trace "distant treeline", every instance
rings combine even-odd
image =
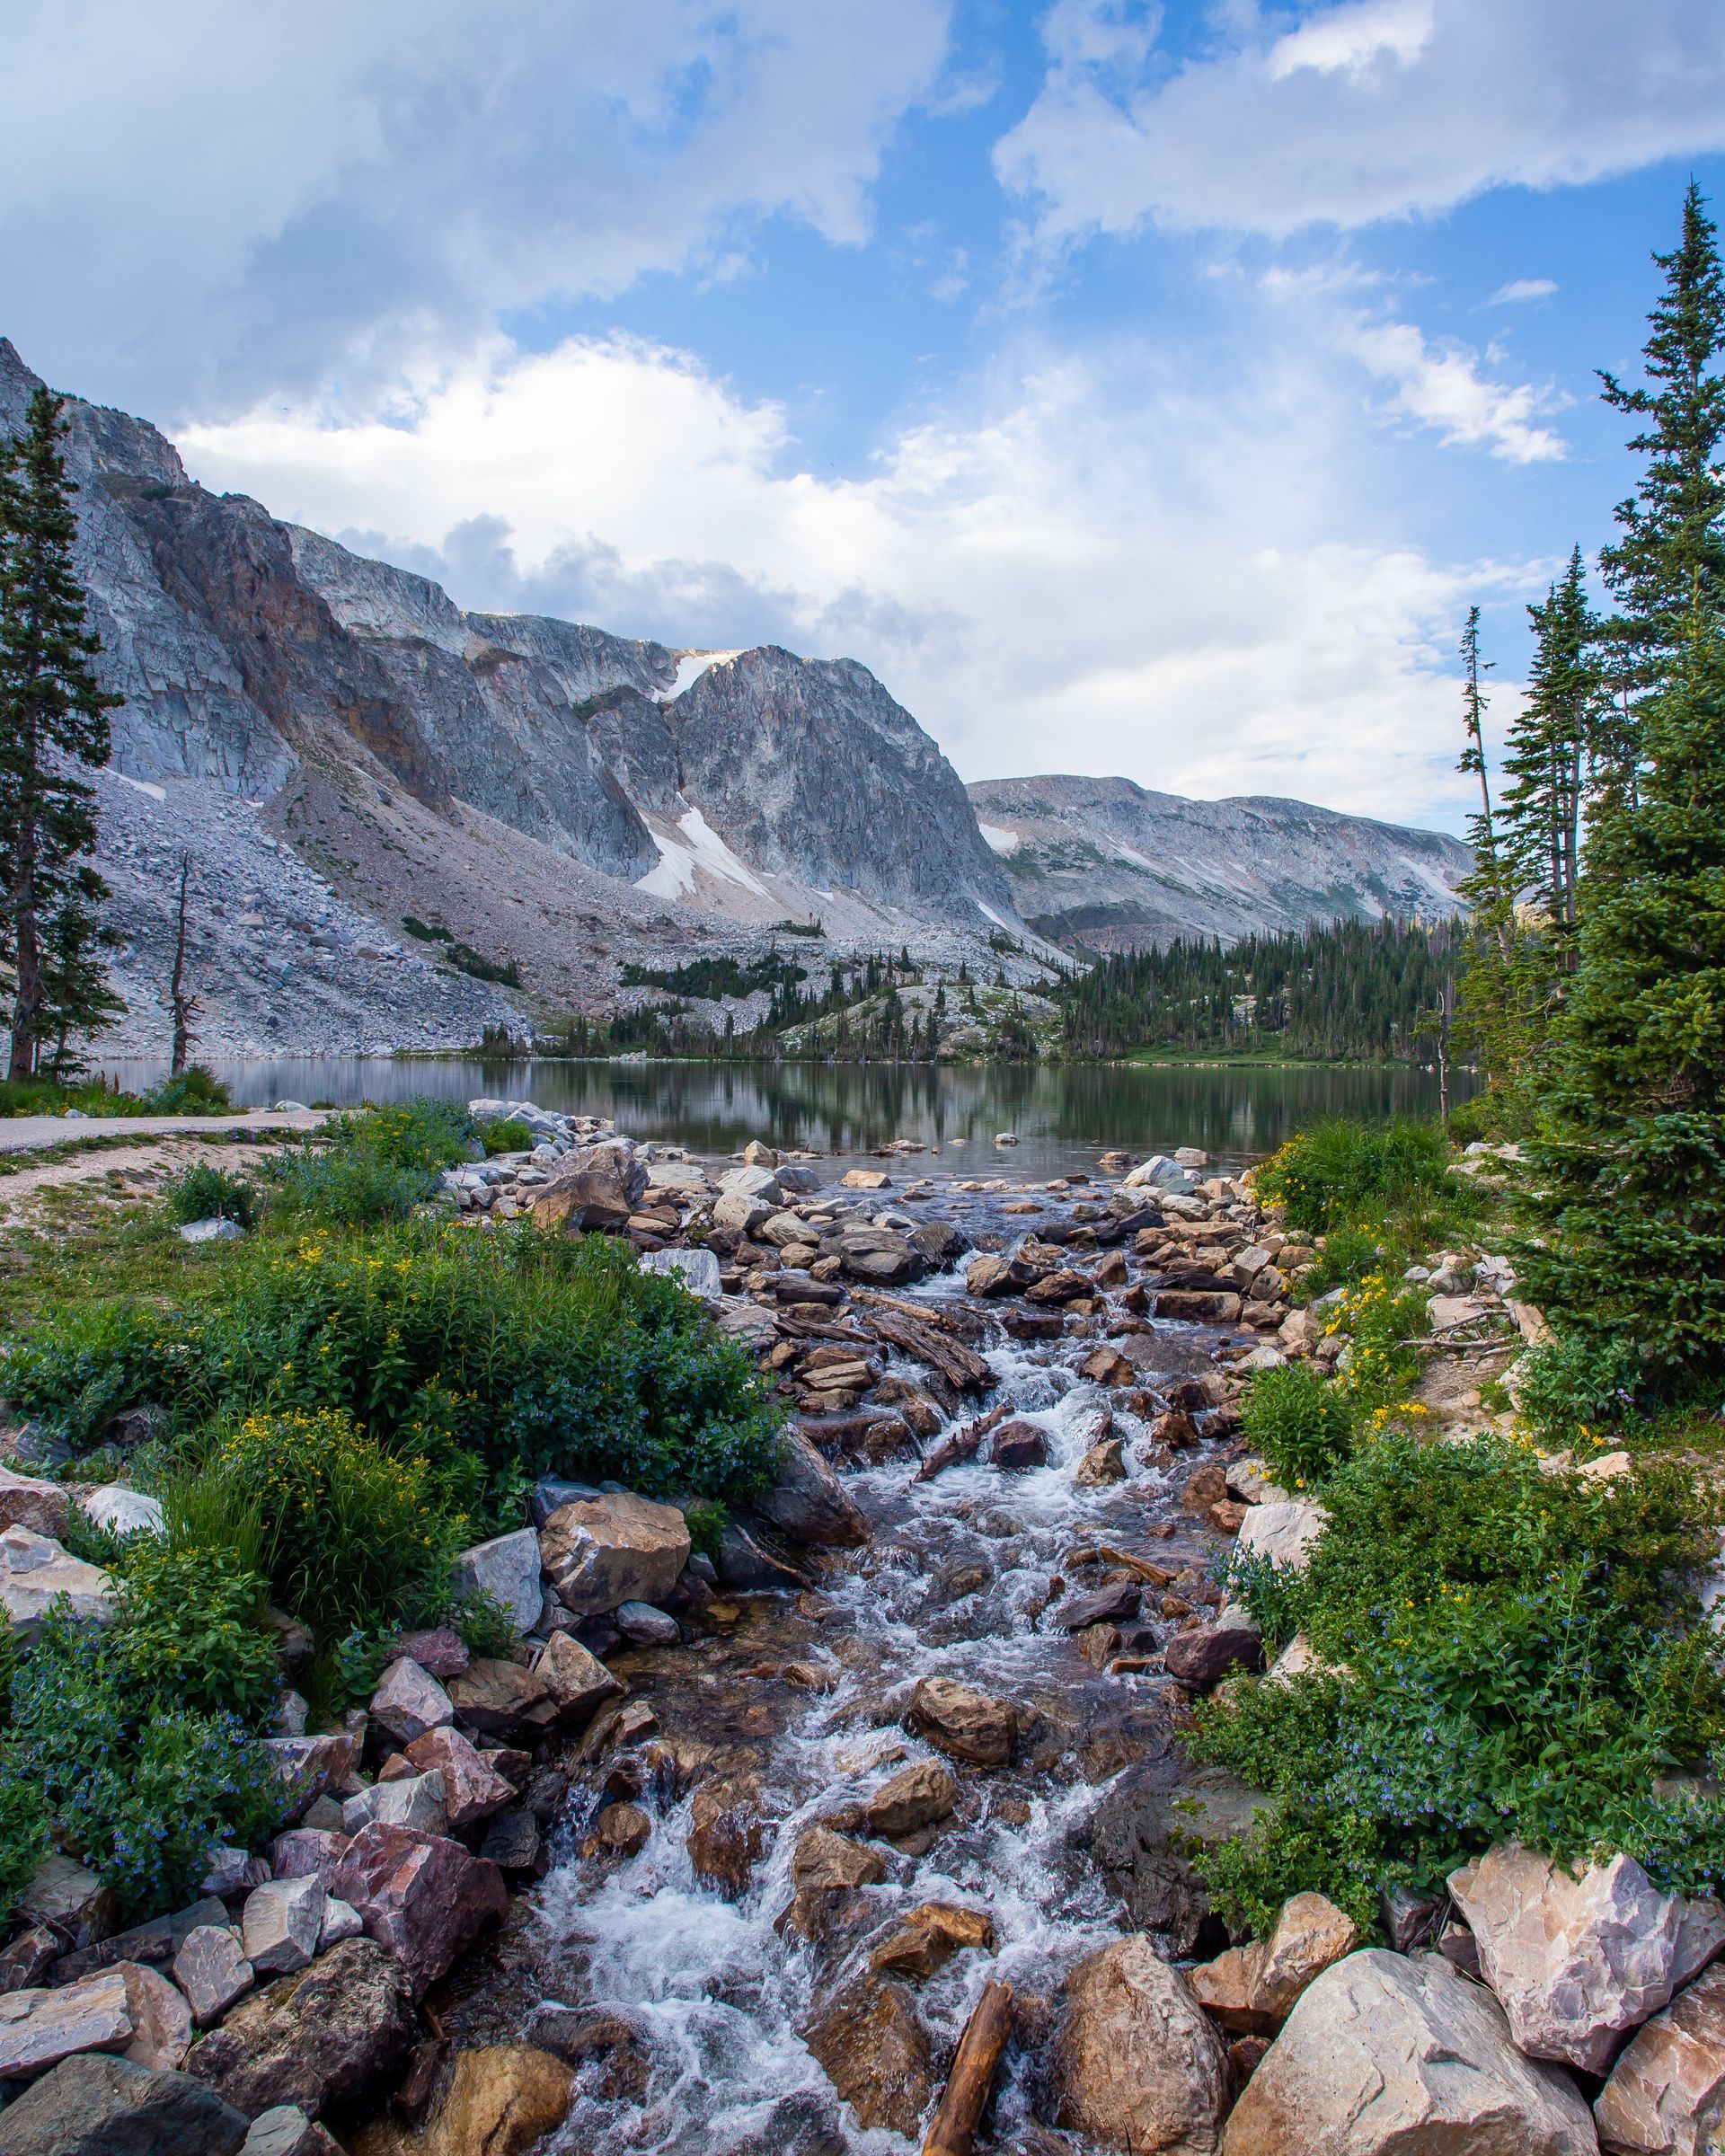
[[[1087,973],[1069,977],[1054,994],[1061,1005],[1067,1054],[1111,1056],[1144,1049],[1187,1049],[1215,1053],[1270,1052],[1312,1058],[1421,1060],[1432,1056],[1435,1046],[1421,1023],[1439,1009],[1467,954],[1467,930],[1455,923],[1435,924],[1343,922],[1295,934],[1251,937],[1226,948],[1216,941],[1179,940],[1163,950],[1105,956]]]

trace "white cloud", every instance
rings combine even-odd
[[[1281,12],[1246,5],[1222,13],[1199,57],[1179,63],[1157,45],[1158,13],[1127,0],[1059,0],[1045,20],[1049,68],[1032,107],[996,147],[996,168],[1004,184],[1031,199],[1043,243],[1057,246],[1096,231],[1127,232],[1148,221],[1172,228],[1223,227],[1283,235],[1318,223],[1352,228],[1383,218],[1438,212],[1497,184],[1556,187],[1725,146],[1725,12],[1715,0],[1650,0],[1631,11],[1610,0],[1346,0],[1287,31]]]
[[[423,385],[411,404],[361,423],[312,405],[192,429],[182,443],[196,474],[448,580],[465,605],[554,611],[678,643],[781,642],[816,655],[862,658],[972,777],[1054,768],[1125,773],[1174,791],[1286,793],[1406,819],[1446,813],[1454,800],[1455,700],[1449,654],[1467,600],[1526,582],[1517,567],[1447,568],[1406,547],[1349,543],[1334,480],[1358,423],[1327,354],[1293,336],[1241,340],[1215,367],[1137,346],[1085,358],[1030,353],[979,389],[972,404],[898,433],[861,478],[819,478],[801,464],[780,409],[740,398],[682,354],[618,338],[573,340],[535,358],[503,347]]]
[[[1446,445],[1483,447],[1506,462],[1523,464],[1560,460],[1568,453],[1564,438],[1550,429],[1534,424],[1535,417],[1555,402],[1553,393],[1529,385],[1495,382],[1483,370],[1478,355],[1458,342],[1429,343],[1417,327],[1404,322],[1357,320],[1343,331],[1341,344],[1379,377],[1393,384],[1393,409],[1438,431]]]
[[[1499,287],[1491,296],[1487,304],[1493,305],[1525,303],[1554,296],[1560,288],[1556,282],[1546,278],[1522,278],[1508,282]]]
[[[88,392],[168,412],[312,384],[338,371],[351,388],[377,381],[414,354],[445,353],[490,333],[500,312],[563,296],[614,295],[650,271],[736,269],[755,220],[783,214],[845,245],[869,234],[869,191],[889,128],[915,101],[938,89],[951,0],[873,0],[867,9],[774,0],[519,0],[503,8],[478,0],[261,0],[236,9],[222,0],[17,0],[0,15],[0,258],[6,265],[6,330],[34,367]]]

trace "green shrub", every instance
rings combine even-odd
[[[1387,1269],[1367,1274],[1350,1286],[1331,1319],[1332,1327],[1351,1336],[1344,1365],[1338,1364],[1337,1382],[1362,1409],[1399,1403],[1419,1380],[1420,1366],[1416,1351],[1409,1343],[1428,1332],[1424,1294],[1408,1287]]]
[[[692,1552],[717,1561],[729,1523],[729,1511],[722,1504],[708,1500],[698,1500],[684,1505],[684,1517],[690,1537]]]
[[[13,1404],[80,1453],[99,1443],[113,1416],[123,1409],[164,1397],[157,1388],[165,1381],[176,1330],[173,1321],[139,1303],[125,1298],[110,1301],[72,1300],[52,1312],[34,1331],[13,1341],[6,1364],[6,1393]]]
[[[216,1115],[234,1112],[228,1087],[204,1065],[193,1065],[184,1071],[164,1080],[140,1097],[137,1112],[162,1116]]]
[[[1494,1840],[1516,1839],[1568,1863],[1619,1848],[1637,1857],[1669,1891],[1711,1892],[1725,1876],[1725,1799],[1660,1799],[1654,1780],[1674,1764],[1700,1763],[1725,1737],[1725,1692],[1717,1645],[1682,1582],[1716,1551],[1720,1497],[1673,1464],[1611,1485],[1543,1471],[1533,1448],[1503,1439],[1425,1446],[1395,1427],[1366,1436],[1324,1491],[1329,1521],[1304,1573],[1245,1566],[1232,1588],[1278,1638],[1298,1630],[1328,1669],[1283,1683],[1246,1680],[1199,1710],[1197,1752],[1269,1789],[1274,1814],[1206,1869],[1225,1908],[1255,1924],[1286,1895],[1314,1884],[1358,1915],[1384,1886],[1404,1881],[1424,1887]]]
[[[1245,1403],[1243,1418],[1246,1434],[1266,1461],[1276,1481],[1284,1488],[1298,1489],[1324,1481],[1351,1449],[1355,1416],[1354,1405],[1343,1390],[1328,1384],[1307,1365],[1294,1362],[1280,1369],[1263,1372],[1254,1380]]]
[[[478,1590],[464,1595],[450,1604],[444,1619],[456,1631],[473,1656],[496,1659],[510,1658],[519,1637],[509,1611],[494,1597]]]
[[[1581,1445],[1585,1452],[1602,1430],[1620,1423],[1632,1409],[1642,1374],[1635,1351],[1614,1341],[1579,1334],[1531,1349],[1517,1365],[1514,1381],[1517,1412],[1542,1437],[1557,1445]]]
[[[464,1107],[428,1096],[335,1118],[324,1124],[316,1144],[308,1144],[274,1167],[286,1205],[321,1224],[342,1227],[372,1226],[402,1219],[438,1191],[442,1171],[463,1159],[477,1133]]]
[[[258,1193],[251,1183],[205,1162],[197,1163],[170,1180],[164,1187],[164,1197],[170,1217],[178,1224],[188,1224],[212,1218],[230,1220],[249,1230],[256,1224],[259,1212]]]
[[[126,1626],[92,1627],[50,1614],[12,1683],[13,1728],[0,1754],[0,1884],[24,1859],[7,1830],[11,1822],[34,1819],[39,1848],[50,1838],[74,1852],[116,1889],[128,1919],[184,1905],[203,1873],[212,1844],[255,1844],[279,1812],[279,1789],[269,1757],[232,1715],[207,1715],[168,1703],[146,1670],[134,1664]]]
[[[1341,1226],[1330,1231],[1311,1270],[1301,1279],[1300,1294],[1306,1302],[1337,1286],[1351,1286],[1386,1262],[1386,1253],[1376,1229],[1366,1226]]]
[[[514,1118],[506,1118],[482,1126],[480,1135],[488,1156],[532,1149],[535,1142],[533,1131],[527,1124]]]
[[[447,1601],[449,1568],[466,1535],[468,1522],[442,1503],[434,1472],[423,1457],[390,1453],[341,1410],[289,1409],[251,1414],[217,1441],[208,1462],[208,1472],[226,1487],[236,1507],[256,1507],[261,1524],[261,1557],[275,1600],[321,1631],[436,1621]]]
[[[203,1715],[231,1713],[250,1729],[262,1728],[280,1687],[277,1643],[261,1624],[265,1603],[263,1581],[224,1551],[175,1547],[151,1535],[129,1537],[118,1567],[116,1624],[123,1634],[121,1650],[129,1681],[146,1689],[164,1709],[181,1708]]]
[[[1338,1118],[1322,1122],[1296,1135],[1256,1171],[1255,1187],[1261,1200],[1284,1205],[1289,1226],[1310,1233],[1384,1215],[1415,1199],[1449,1193],[1454,1188],[1444,1131],[1437,1125],[1403,1119],[1379,1125]]]

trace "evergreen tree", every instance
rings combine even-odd
[[[1589,841],[1580,915],[1579,961],[1557,1034],[1540,1135],[1527,1149],[1532,1175],[1526,1204],[1534,1234],[1517,1259],[1526,1292],[1561,1324],[1634,1346],[1659,1379],[1715,1378],[1725,1373],[1725,638],[1700,610],[1669,687],[1645,706],[1639,801],[1604,804]]]
[[[1469,906],[1474,944],[1459,989],[1462,1032],[1478,1049],[1494,1085],[1511,1082],[1525,1065],[1531,1029],[1525,1005],[1526,985],[1517,961],[1515,869],[1509,847],[1503,841],[1491,798],[1483,724],[1488,703],[1482,678],[1492,664],[1480,657],[1480,608],[1471,606],[1459,649],[1464,663],[1463,705],[1464,740],[1457,769],[1478,779],[1482,805],[1469,818],[1469,839],[1474,856],[1474,867],[1458,888]]]
[[[89,662],[99,649],[71,558],[76,526],[59,444],[65,434],[58,398],[40,388],[31,402],[25,432],[0,451],[0,946],[16,973],[8,1074],[16,1079],[35,1074],[45,1041],[63,1044],[69,1029],[99,1020],[114,1000],[98,983],[94,955],[101,941],[96,909],[106,890],[87,862],[97,841],[93,790],[74,774],[78,764],[103,765],[111,751],[107,712],[122,700],[102,693]]]
[[[1600,374],[1607,402],[1645,423],[1628,446],[1647,461],[1634,494],[1616,508],[1621,537],[1601,553],[1601,568],[1620,610],[1605,632],[1614,648],[1619,692],[1618,785],[1633,801],[1641,702],[1659,686],[1689,635],[1688,620],[1696,608],[1715,625],[1725,618],[1725,469],[1721,469],[1721,443],[1725,441],[1725,381],[1718,368],[1725,346],[1725,271],[1721,270],[1716,227],[1693,179],[1685,196],[1680,243],[1672,252],[1652,257],[1665,274],[1665,289],[1649,317],[1650,331],[1644,349],[1647,384],[1626,387],[1609,373]]]

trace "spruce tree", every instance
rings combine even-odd
[[[1579,960],[1555,1038],[1539,1136],[1528,1145],[1530,1239],[1517,1259],[1526,1292],[1561,1324],[1638,1348],[1652,1377],[1666,1383],[1725,1376],[1725,636],[1699,612],[1668,688],[1645,706],[1639,801],[1604,804],[1588,844],[1580,915]]]
[[[1721,270],[1717,230],[1694,180],[1685,192],[1679,245],[1652,259],[1665,274],[1665,289],[1649,317],[1650,333],[1644,347],[1646,385],[1625,386],[1610,373],[1600,373],[1606,402],[1646,423],[1627,446],[1647,461],[1634,494],[1617,507],[1620,539],[1602,551],[1599,563],[1620,612],[1605,628],[1618,685],[1617,786],[1633,804],[1641,705],[1659,687],[1689,636],[1689,617],[1696,609],[1715,624],[1725,619],[1725,469],[1721,469],[1721,443],[1725,443],[1725,379],[1718,370],[1725,347],[1725,271]]]
[[[25,431],[0,451],[0,943],[15,973],[8,1075],[22,1079],[36,1073],[44,1042],[64,1042],[68,1029],[101,1021],[103,1003],[113,1005],[95,970],[100,929],[96,908],[107,892],[87,861],[97,843],[93,790],[75,776],[77,765],[104,765],[111,751],[107,711],[123,700],[102,692],[90,664],[99,649],[71,557],[76,526],[60,444],[66,433],[58,398],[40,387],[31,401]]]

